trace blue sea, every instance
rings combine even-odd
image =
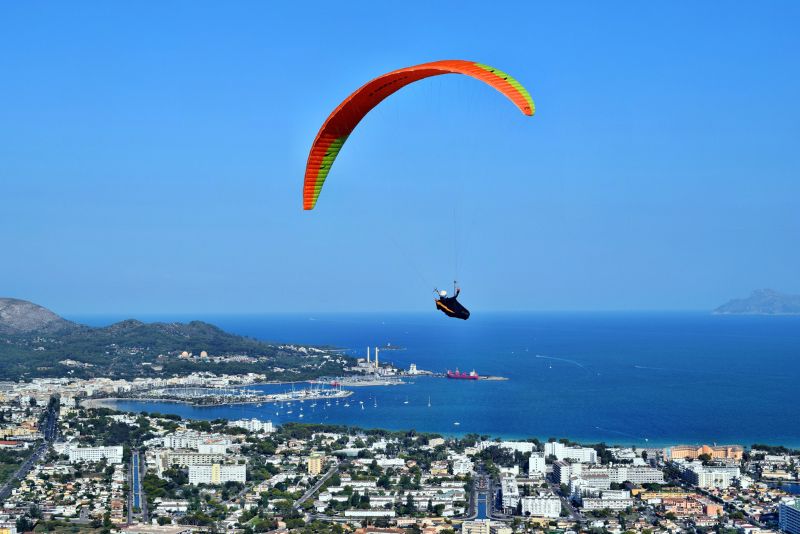
[[[537,437],[565,437],[579,441],[660,446],[678,443],[766,443],[800,447],[800,419],[796,413],[800,394],[800,318],[724,316],[695,313],[476,313],[466,323],[431,314],[371,314],[220,316],[199,317],[232,332],[271,341],[326,345],[343,348],[353,355],[364,356],[367,346],[394,344],[404,350],[381,351],[381,359],[405,368],[413,362],[421,369],[441,372],[454,368],[510,378],[506,381],[461,381],[421,377],[404,386],[355,388],[348,406],[304,403],[303,419],[296,404],[290,415],[269,405],[199,408],[169,403],[119,402],[122,409],[168,412],[201,419],[254,417],[279,423],[287,421],[319,422],[456,434],[473,433],[512,438]],[[116,318],[77,318],[102,325]],[[262,386],[267,391],[282,391],[290,385]],[[184,320],[188,317],[152,317],[148,320]]]

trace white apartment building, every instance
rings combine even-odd
[[[521,498],[521,511],[523,515],[528,516],[555,518],[559,518],[561,511],[561,501],[556,495],[551,492],[547,492],[532,496],[526,496]]]
[[[504,509],[515,509],[519,503],[520,497],[519,491],[516,480],[513,476],[503,476],[501,479],[501,487],[502,505]]]
[[[530,442],[510,441],[503,441],[499,443],[499,447],[519,452],[523,454],[533,452],[535,449],[535,444]]]
[[[203,445],[230,445],[231,441],[226,437],[218,435],[188,431],[186,432],[178,432],[165,435],[162,439],[162,447],[169,449],[189,449],[198,450]]]
[[[174,465],[181,467],[187,467],[203,465],[207,466],[217,463],[221,463],[226,459],[226,455],[222,454],[206,454],[194,452],[168,451],[160,451],[157,456],[157,472],[160,477],[164,470],[168,469]]]
[[[186,467],[194,465],[210,465],[214,463],[218,463],[225,459],[225,455],[216,453],[183,452],[177,451],[172,451],[162,455],[167,466],[178,465],[182,467]]]
[[[225,454],[227,451],[228,445],[225,443],[209,442],[211,443],[200,443],[197,448],[198,453],[203,454]]]
[[[555,456],[557,460],[565,460],[569,459],[577,462],[594,464],[597,463],[597,453],[593,448],[581,447],[569,447],[559,442],[549,442],[544,445],[545,456]]]
[[[555,482],[561,484],[569,484],[571,476],[579,476],[582,471],[582,466],[578,463],[572,463],[562,460],[554,463],[552,475]]]
[[[585,497],[581,499],[582,508],[587,511],[594,510],[608,509],[613,510],[623,510],[634,505],[634,501],[630,496],[630,492],[623,490],[607,490],[601,492],[599,497]]]
[[[459,476],[468,474],[472,472],[474,467],[472,461],[466,456],[458,455],[452,457],[452,469],[453,475]]]
[[[378,457],[376,458],[363,458],[354,460],[353,463],[364,467],[369,467],[373,461],[380,467],[385,469],[392,468],[405,468],[405,461],[401,458],[394,458]]]
[[[779,527],[781,531],[787,534],[800,534],[800,499],[782,501],[779,507]]]
[[[628,481],[635,484],[642,484],[655,483],[662,484],[665,482],[663,473],[660,469],[642,466],[616,466],[609,469],[609,475],[612,482],[621,483]]]
[[[162,439],[162,444],[164,448],[173,449],[197,449],[198,445],[202,442],[202,435],[196,432],[177,432],[165,435]]]
[[[223,484],[230,481],[244,483],[246,480],[246,466],[242,464],[226,465],[216,463],[209,465],[189,465],[189,483],[193,485],[204,484]]]
[[[610,481],[607,475],[597,474],[590,474],[584,473],[580,475],[571,477],[569,483],[570,494],[577,498],[584,496],[593,496],[598,495],[600,491],[610,489]]]
[[[733,485],[734,481],[740,477],[740,469],[736,466],[705,466],[698,462],[684,462],[678,461],[676,462],[680,469],[682,478],[691,484],[701,488],[726,488]]]
[[[543,452],[532,452],[528,464],[528,473],[530,477],[544,476],[546,472],[546,465],[545,456]]]
[[[270,421],[263,422],[257,419],[253,418],[251,419],[243,419],[228,422],[228,426],[243,428],[250,432],[263,433],[270,433],[274,432],[274,424]]]
[[[87,462],[97,462],[105,459],[110,464],[122,463],[123,451],[123,446],[112,446],[110,447],[71,447],[67,449],[70,463],[77,463],[82,461]]]

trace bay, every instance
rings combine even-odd
[[[477,433],[500,437],[567,437],[574,440],[659,446],[678,443],[764,443],[800,446],[800,424],[793,411],[800,394],[800,317],[715,316],[703,313],[476,313],[465,323],[431,313],[212,316],[200,317],[229,331],[271,341],[339,346],[354,355],[363,356],[367,346],[394,344],[403,350],[381,351],[381,360],[405,368],[415,362],[419,368],[439,372],[457,368],[508,377],[509,381],[467,381],[420,377],[403,386],[354,388],[349,406],[304,403],[302,420],[297,406],[290,415],[269,405],[202,408],[170,403],[119,402],[119,409],[167,412],[202,419],[256,417],[279,423],[286,421],[320,422],[454,434]],[[77,318],[93,324],[108,324],[114,317]],[[154,316],[147,320],[185,320],[199,317]],[[278,392],[291,386],[272,386],[263,388]]]

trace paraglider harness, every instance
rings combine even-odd
[[[438,289],[434,289],[438,297],[435,302],[437,308],[448,316],[452,318],[467,320],[471,313],[462,305],[458,302],[457,298],[460,293],[460,288],[457,287],[457,282],[454,281],[454,296],[450,297],[440,295]]]

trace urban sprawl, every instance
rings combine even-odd
[[[257,419],[193,421],[167,414],[118,412],[103,406],[102,399],[139,391],[178,387],[226,388],[256,383],[261,377],[197,375],[179,378],[123,380],[36,379],[26,382],[0,384],[0,504],[0,534],[27,532],[58,532],[193,533],[318,532],[370,534],[510,534],[516,532],[723,532],[800,534],[800,502],[781,488],[799,479],[800,451],[765,445],[678,445],[656,448],[577,444],[566,440],[503,441],[469,434],[460,437],[291,423],[278,426]]]

